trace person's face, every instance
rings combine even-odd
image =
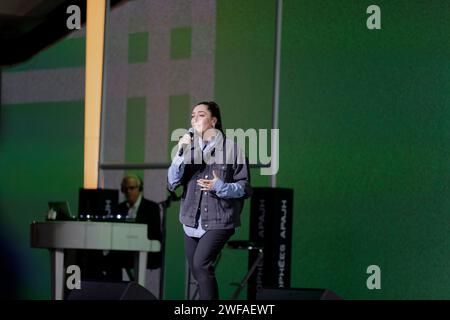
[[[126,178],[122,187],[122,190],[126,199],[129,204],[133,205],[137,200],[140,194],[139,187],[139,183],[136,179],[132,178],[128,178],[127,180]]]
[[[196,106],[195,107],[192,112],[191,119],[191,123],[192,127],[196,130],[197,133],[201,134],[205,132],[207,130],[214,127],[217,121],[217,118],[213,117],[212,117],[211,113],[206,105],[201,104]]]

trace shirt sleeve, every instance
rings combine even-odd
[[[214,184],[213,189],[218,197],[223,198],[240,198],[244,196],[245,192],[242,186],[238,183],[227,183],[223,182],[220,178]]]
[[[181,182],[184,172],[185,165],[183,161],[183,157],[178,155],[176,155],[173,159],[171,165],[168,170],[168,188],[170,191],[174,191],[181,183]]]

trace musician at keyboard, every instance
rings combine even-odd
[[[128,174],[122,179],[121,186],[121,190],[126,200],[119,204],[115,210],[115,214],[125,218],[125,221],[148,224],[148,239],[162,241],[160,212],[159,205],[152,201],[144,198],[143,193],[143,182],[141,178],[133,174]],[[122,269],[126,270],[131,279],[134,279],[131,270],[134,265],[134,257],[132,253],[119,251],[101,252],[91,252],[83,253],[84,263],[86,271],[86,276],[91,279],[120,281],[122,278]],[[161,251],[154,253],[149,253],[147,267],[149,269],[156,269],[161,267]]]

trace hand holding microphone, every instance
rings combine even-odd
[[[183,151],[184,147],[191,144],[193,139],[194,134],[194,130],[195,129],[191,128],[189,129],[189,133],[187,133],[181,137],[178,143],[178,154],[180,157],[183,153]]]

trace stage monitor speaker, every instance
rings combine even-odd
[[[256,299],[259,300],[342,300],[342,298],[332,291],[327,289],[318,289],[296,288],[264,288],[256,293]]]
[[[75,289],[71,290],[67,297],[67,300],[158,300],[149,290],[134,282],[104,282],[82,281],[81,285],[81,289]]]

